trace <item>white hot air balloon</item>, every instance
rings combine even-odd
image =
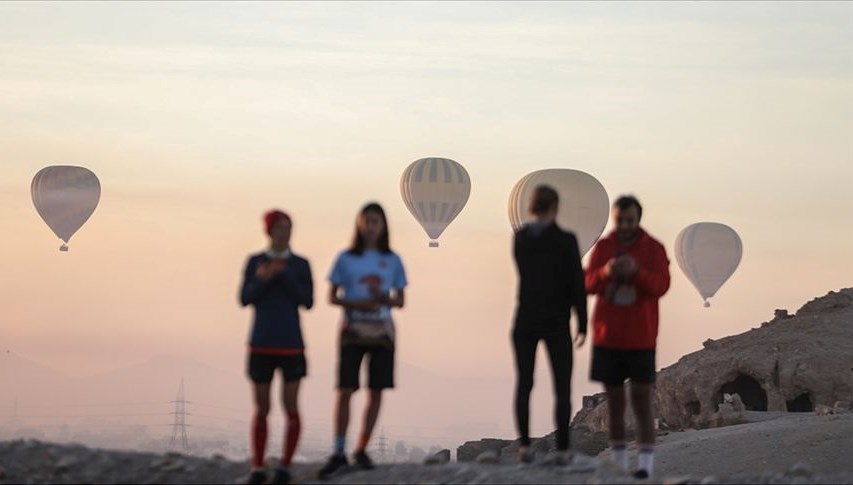
[[[560,198],[557,217],[557,222],[560,227],[574,233],[578,240],[581,257],[593,246],[602,233],[608,221],[610,210],[608,194],[600,182],[592,176],[582,171],[570,169],[544,169],[527,174],[516,183],[510,194],[508,206],[510,223],[514,231],[518,231],[525,223],[532,221],[534,217],[529,211],[531,197],[536,187],[542,184],[549,185],[557,191]]]
[[[49,166],[39,171],[34,177],[31,184],[31,194],[34,206],[41,217],[50,228],[63,242],[60,251],[68,251],[67,244],[69,240],[92,215],[99,202],[101,190],[99,181],[95,174],[86,168],[75,166]]]
[[[401,195],[406,206],[431,239],[429,247],[438,247],[437,239],[451,222],[455,219],[464,207],[469,197],[471,189],[471,179],[464,167],[456,161],[444,158],[422,158],[410,164],[404,171],[401,178]]]
[[[675,254],[678,265],[700,294],[705,301],[705,308],[710,306],[708,299],[714,296],[719,289],[734,273],[742,258],[742,243],[737,233],[727,225],[711,222],[700,222],[688,226],[679,233],[675,242]]]

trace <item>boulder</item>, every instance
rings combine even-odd
[[[450,462],[451,457],[451,453],[449,449],[444,449],[428,457],[424,460],[424,464],[429,465],[435,465],[444,464]]]
[[[510,440],[488,438],[476,441],[469,441],[465,443],[457,448],[457,462],[473,462],[486,451],[492,451],[499,457],[502,449],[514,443]]]
[[[834,415],[835,413],[834,408],[824,405],[818,405],[815,410],[815,414],[819,416],[823,416]]]
[[[476,457],[476,462],[479,464],[496,464],[500,462],[500,454],[492,450],[488,450],[483,452]]]

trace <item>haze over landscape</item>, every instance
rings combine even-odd
[[[190,439],[230,440],[234,455],[246,444],[251,397],[243,369],[251,312],[238,306],[237,293],[245,258],[266,245],[260,215],[275,206],[294,216],[293,250],[310,260],[315,281],[316,308],[301,314],[310,371],[301,400],[305,425],[303,450],[329,451],[339,310],[326,303],[332,258],[349,243],[357,210],[367,201],[378,200],[388,211],[392,247],[401,255],[409,278],[406,307],[396,313],[398,333],[398,388],[387,396],[379,426],[391,443],[449,447],[486,436],[512,438],[513,363],[509,337],[516,287],[506,200],[515,181],[535,169],[558,167],[584,170],[599,179],[611,197],[633,192],[644,204],[643,226],[667,246],[673,285],[662,301],[657,368],[667,367],[709,339],[740,333],[770,319],[774,308],[796,309],[816,295],[851,285],[853,146],[849,133],[853,117],[853,6],[849,3],[377,3],[4,3],[0,4],[0,250],[0,430],[31,429],[58,439],[107,424],[151,437],[151,448],[168,443],[174,398],[183,378],[190,410]],[[433,248],[399,196],[400,174],[410,162],[426,156],[450,157],[464,165],[473,180],[469,203]],[[83,165],[97,174],[102,184],[101,204],[64,253],[32,206],[29,183],[39,168],[57,164]],[[681,228],[698,221],[718,221],[735,228],[744,243],[744,261],[707,308],[675,263],[672,244]],[[536,437],[552,432],[550,377],[541,351],[530,424]],[[590,344],[575,353],[572,404],[600,389],[588,380]],[[275,416],[272,438],[280,440],[281,419]],[[121,446],[118,435],[103,445]]]

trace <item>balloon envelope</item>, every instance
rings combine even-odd
[[[91,216],[98,204],[101,190],[100,184],[95,174],[86,168],[75,166],[52,166],[41,169],[34,177],[31,184],[31,194],[34,206],[41,217],[54,233],[67,244],[70,239]],[[67,251],[67,247],[64,243],[60,250]]]
[[[461,211],[469,198],[471,187],[471,180],[465,168],[456,161],[444,158],[423,158],[411,163],[403,172],[400,185],[403,200],[409,210],[431,239],[430,247],[438,247],[436,240]]]
[[[710,222],[701,222],[687,226],[678,234],[675,244],[675,252],[678,265],[700,294],[705,301],[705,307],[710,306],[707,300],[715,295],[720,288],[734,273],[742,258],[742,243],[737,233],[731,228],[725,224]]]
[[[610,211],[609,200],[606,190],[596,178],[582,171],[570,169],[544,169],[527,174],[518,181],[510,193],[508,207],[510,223],[514,231],[518,231],[525,223],[532,221],[534,217],[529,211],[530,201],[536,186],[543,184],[549,185],[557,191],[560,199],[557,217],[557,222],[559,226],[574,233],[578,240],[581,257],[593,246],[602,233],[607,223]]]

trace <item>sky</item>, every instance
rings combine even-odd
[[[236,302],[245,257],[265,247],[260,215],[273,206],[287,210],[294,218],[293,249],[310,260],[315,277],[316,308],[302,314],[310,367],[326,372],[334,368],[339,310],[327,304],[327,276],[335,255],[349,243],[357,210],[367,201],[380,201],[388,212],[392,246],[402,256],[410,280],[405,308],[397,312],[398,361],[438,374],[487,381],[507,397],[495,434],[512,437],[511,395],[514,377],[509,335],[516,288],[507,205],[510,189],[525,173],[544,168],[573,168],[595,175],[611,196],[634,193],[644,205],[643,226],[666,246],[671,259],[672,288],[662,301],[657,367],[669,366],[707,340],[742,332],[772,318],[774,308],[795,310],[811,298],[851,285],[853,183],[853,4],[845,2],[594,3],[572,2],[65,3],[3,2],[0,6],[0,238],[0,346],[71,375],[89,375],[134,364],[157,355],[182,356],[241,373],[251,313]],[[430,155],[451,158],[465,166],[472,179],[471,199],[434,248],[399,196],[399,176],[410,162]],[[68,254],[33,209],[29,181],[41,167],[58,164],[84,165],[99,176],[103,195],[94,216],[72,239]],[[742,264],[707,308],[675,263],[673,243],[680,229],[700,220],[722,222],[737,230],[745,246]],[[532,421],[534,435],[551,431],[550,377],[540,348]],[[575,353],[573,402],[600,389],[588,380],[589,344]],[[471,390],[449,386],[443,399],[454,399]],[[469,415],[447,416],[448,422],[477,420],[477,407]],[[398,419],[414,421],[426,409],[413,409]]]

